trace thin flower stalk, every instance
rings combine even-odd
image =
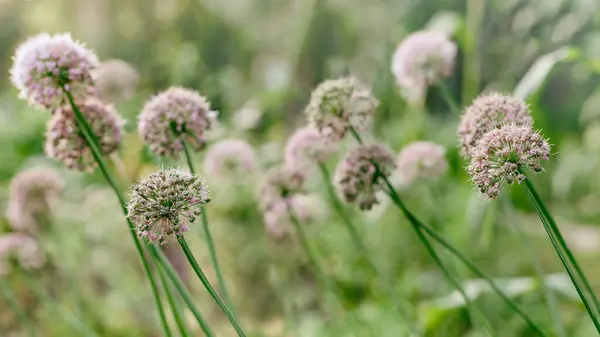
[[[438,87],[442,97],[445,102],[450,109],[452,114],[456,114],[457,115],[459,114],[461,110],[459,105],[453,96],[447,85],[442,81],[441,81],[437,84],[437,88]]]
[[[167,300],[172,309],[172,314],[176,324],[181,337],[186,337],[190,336],[190,334],[184,323],[185,318],[183,317],[180,309],[176,302],[172,292],[169,284],[165,276],[165,272],[158,267],[157,273],[163,286]]]
[[[33,337],[37,336],[36,330],[32,320],[25,311],[20,305],[16,297],[9,287],[0,279],[0,289],[11,310],[13,310],[18,317],[21,324],[23,326],[26,328],[28,336]]]

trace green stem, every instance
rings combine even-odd
[[[165,276],[165,272],[161,268],[157,268],[157,272],[161,281],[164,290],[168,301],[171,307],[173,316],[181,336],[186,337],[191,336],[185,326],[182,315],[181,311],[175,300],[171,291],[170,286]]]
[[[439,89],[444,100],[454,115],[458,115],[461,111],[459,106],[452,94],[446,85],[443,81],[441,81],[436,85]]]
[[[32,320],[28,317],[26,312],[21,307],[16,297],[12,291],[6,285],[1,279],[0,281],[0,289],[9,306],[15,313],[18,317],[21,323],[27,330],[30,337],[34,337],[38,335],[37,334]]]
[[[482,30],[483,22],[485,14],[486,0],[467,0],[465,27],[463,31],[463,51],[464,55],[463,60],[462,102],[465,104],[473,99],[479,91],[480,85],[481,70],[480,45],[480,34]]]
[[[196,260],[187,243],[185,239],[182,235],[178,235],[177,239],[181,246],[188,260],[195,272],[198,277],[206,289],[226,316],[229,321],[237,333],[239,337],[244,337],[246,336],[242,328],[231,311],[217,292],[211,284],[199,265]]]

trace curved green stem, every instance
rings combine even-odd
[[[27,315],[27,314],[20,305],[16,297],[12,291],[7,287],[6,287],[4,282],[0,278],[0,289],[9,306],[15,313],[21,322],[22,326],[26,328],[30,337],[34,337],[38,335],[37,334],[33,322]]]
[[[164,272],[161,268],[157,268],[157,272],[161,281],[164,290],[168,301],[170,305],[172,310],[172,314],[177,326],[181,336],[186,337],[190,336],[189,332],[185,325],[184,320],[180,309],[175,300],[171,291],[170,286],[165,277]]]
[[[454,98],[452,94],[446,85],[443,81],[440,81],[437,86],[438,87],[443,98],[453,114],[459,114],[461,110],[458,104]]]

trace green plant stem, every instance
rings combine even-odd
[[[190,336],[188,331],[183,320],[186,319],[182,315],[181,311],[176,303],[170,288],[170,286],[165,276],[165,271],[160,268],[157,268],[157,273],[160,279],[168,301],[172,309],[172,314],[177,326],[181,336],[186,337]]]
[[[37,334],[32,320],[28,317],[26,312],[21,307],[16,297],[10,288],[0,279],[0,289],[9,306],[15,313],[19,319],[22,326],[25,327],[30,337],[34,337],[38,335]]]
[[[489,1],[481,0],[467,0],[465,24],[463,31],[463,60],[462,103],[465,104],[473,99],[479,91],[480,86],[481,68],[480,45],[480,34],[482,30],[486,4]]]
[[[78,126],[84,138],[90,149],[93,156],[106,180],[115,193],[118,199],[124,214],[127,215],[126,202],[124,197],[110,173],[104,161],[103,156],[99,148],[98,141],[86,119],[77,106],[70,92],[66,90],[64,90],[71,106]],[[170,337],[171,334],[166,321],[166,317],[162,305],[156,281],[151,271],[149,264],[144,255],[142,246],[135,232],[133,224],[127,218],[127,223],[129,227],[129,232],[136,248],[136,250],[141,259],[147,277],[150,282],[151,288],[163,331],[165,336]]]
[[[454,98],[451,92],[447,86],[443,81],[440,81],[437,85],[444,100],[450,109],[452,114],[457,115],[459,114],[461,110],[459,105]]]
[[[195,272],[198,277],[206,289],[226,316],[229,321],[237,333],[239,337],[244,337],[246,336],[241,326],[231,311],[217,292],[211,284],[197,262],[187,243],[185,239],[182,235],[178,235],[177,239],[181,246],[188,260]]]

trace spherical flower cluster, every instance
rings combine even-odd
[[[472,156],[468,171],[479,191],[491,199],[496,199],[504,182],[511,184],[515,182],[520,183],[527,178],[522,172],[523,169],[530,169],[536,172],[544,171],[540,162],[549,160],[550,152],[550,146],[547,141],[529,125],[508,124],[500,128],[489,131],[479,139],[476,146],[472,151]]]
[[[245,141],[237,139],[226,139],[212,145],[207,151],[204,159],[205,171],[208,174],[215,176],[225,176],[229,173],[236,173],[243,174],[252,172],[254,170],[256,158],[253,148]]]
[[[398,47],[393,55],[392,66],[392,71],[396,78],[398,85],[409,88],[414,87],[425,88],[437,82],[441,79],[450,75],[453,71],[457,50],[456,44],[448,39],[445,35],[434,31],[419,31],[408,36]]]
[[[322,217],[324,215],[323,202],[317,197],[313,195],[296,194],[284,201],[283,200],[273,204],[269,211],[264,213],[264,220],[267,233],[274,238],[282,238],[290,233],[292,226],[291,219],[288,207],[294,212],[294,214],[300,222],[310,222]]]
[[[333,140],[338,140],[342,139],[351,127],[360,130],[364,129],[371,119],[379,103],[368,89],[364,88],[355,78],[351,77],[337,79],[324,81],[312,92],[310,102],[305,111],[308,116],[311,126],[315,128],[325,136]]]
[[[169,169],[155,172],[147,176],[132,187],[131,199],[128,205],[128,217],[136,226],[136,232],[140,238],[145,238],[154,243],[164,244],[169,235],[181,235],[188,230],[188,223],[194,222],[197,216],[201,214],[201,206],[210,202],[210,194],[205,181],[198,176],[179,169]]]
[[[448,168],[448,164],[445,155],[445,148],[432,142],[418,141],[410,144],[403,149],[398,156],[397,163],[398,171],[404,183],[409,184],[417,179],[433,179],[443,174]]]
[[[385,185],[381,176],[389,177],[395,166],[394,154],[388,148],[381,144],[374,143],[372,144],[362,145],[349,152],[341,163],[338,165],[335,176],[335,182],[338,190],[341,195],[347,202],[356,204],[362,210],[368,210],[378,203],[376,195],[378,191],[382,190]]]
[[[52,206],[61,194],[63,183],[60,177],[55,171],[45,168],[34,168],[23,171],[18,174],[11,180],[9,189],[10,195],[7,213],[7,217],[11,226],[18,231],[34,231],[38,219],[48,214]]]
[[[48,123],[45,148],[47,155],[62,162],[68,168],[81,171],[93,171],[97,165],[76,121],[72,108],[68,105],[56,111]],[[111,105],[107,105],[94,98],[90,97],[77,103],[77,106],[89,124],[97,140],[102,153],[108,155],[116,151],[122,138],[124,121]]]
[[[139,117],[138,131],[141,137],[148,143],[151,150],[158,155],[176,158],[183,149],[184,143],[197,151],[203,148],[205,141],[205,133],[216,125],[216,112],[210,110],[209,102],[203,97],[194,91],[178,87],[173,87],[151,98],[145,105]]]
[[[315,162],[322,162],[328,159],[337,149],[337,144],[324,137],[315,129],[310,127],[306,127],[297,130],[287,141],[285,149],[285,159],[286,165],[293,168],[304,169],[310,167],[311,164]]]
[[[104,101],[111,103],[116,103],[123,100],[128,100],[132,98],[139,82],[139,76],[135,68],[125,61],[115,59],[102,62],[92,73],[96,87],[96,95]]]
[[[45,257],[38,244],[35,239],[25,234],[11,233],[0,236],[0,276],[7,275],[11,270],[11,262],[17,262],[20,267],[30,270],[42,267],[45,262]]]
[[[27,99],[31,103],[47,109],[54,109],[63,104],[64,100],[63,90],[67,90],[78,99],[94,91],[91,72],[98,64],[98,60],[94,53],[79,42],[73,40],[69,34],[63,34],[51,35],[44,33],[30,38],[19,46],[13,59],[13,65],[10,71],[12,82],[20,91],[20,97]]]
[[[514,97],[497,93],[493,93],[478,96],[470,106],[466,108],[460,119],[458,128],[458,132],[462,155],[467,158],[471,156],[470,152],[475,146],[477,141],[482,135],[491,130],[502,126],[509,123],[513,123],[519,125],[529,124],[533,122],[528,105],[521,99]]]
[[[292,196],[302,192],[305,179],[305,174],[299,170],[295,170],[284,165],[280,165],[272,168],[268,171],[266,173],[259,190],[259,203],[261,208],[265,213],[270,211],[277,204],[283,201],[286,202]]]

